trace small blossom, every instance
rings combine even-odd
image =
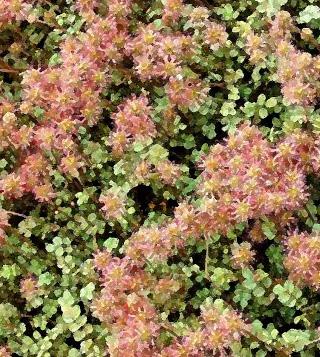
[[[34,187],[33,192],[35,196],[36,199],[40,202],[48,202],[52,200],[55,196],[56,195],[50,182],[47,182]]]
[[[182,13],[183,7],[183,1],[181,0],[165,0],[162,19],[165,24],[172,24],[176,23],[179,19]]]
[[[285,244],[287,249],[286,256],[284,260],[284,265],[289,273],[289,278],[301,286],[310,286],[317,290],[320,288],[319,269],[320,271],[320,238],[317,233],[311,234],[293,232],[287,239]]]
[[[29,277],[22,279],[20,282],[20,290],[22,297],[29,301],[38,294],[38,285],[36,279],[33,277]]]
[[[12,356],[10,351],[9,347],[5,346],[0,346],[0,357],[10,357]]]
[[[181,170],[179,166],[174,164],[168,160],[160,162],[156,166],[156,170],[158,173],[160,177],[161,181],[168,185],[174,185],[181,175]]]
[[[79,169],[83,167],[85,165],[84,164],[81,160],[80,162],[80,158],[75,155],[71,154],[69,154],[69,155],[62,158],[60,164],[60,168],[63,173],[71,175],[73,177],[79,177]]]
[[[235,243],[231,246],[231,250],[232,258],[231,257],[233,267],[237,269],[239,269],[250,266],[254,258],[255,253],[251,249],[251,244],[248,242],[242,242],[241,244]]]
[[[125,211],[125,201],[121,194],[118,193],[113,191],[114,190],[110,190],[106,192],[107,193],[101,195],[99,199],[99,202],[103,204],[102,210],[106,219],[114,220],[118,220],[119,219],[124,215]]]
[[[228,35],[225,29],[222,25],[212,22],[208,22],[205,29],[203,34],[204,36],[204,43],[208,45],[211,49],[211,50],[215,51],[217,50],[225,44],[228,38]]]

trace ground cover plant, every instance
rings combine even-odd
[[[318,0],[189,0],[0,0],[0,356],[79,357],[114,357],[319,356],[320,333],[320,5]]]

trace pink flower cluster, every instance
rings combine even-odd
[[[54,195],[49,179],[50,163],[43,157],[48,151],[53,153],[59,168],[62,172],[73,177],[79,177],[79,170],[85,166],[85,161],[78,151],[74,138],[80,125],[96,125],[102,112],[102,103],[100,97],[108,82],[108,68],[122,59],[128,24],[127,19],[117,15],[116,5],[127,7],[128,2],[114,1],[112,5],[112,11],[104,18],[97,15],[93,16],[86,32],[82,32],[76,37],[69,37],[61,46],[61,64],[44,69],[31,69],[23,73],[23,100],[19,109],[21,113],[37,117],[34,111],[40,109],[42,120],[32,127],[19,126],[18,120],[14,112],[4,111],[0,126],[0,147],[4,149],[10,146],[19,151],[21,166],[14,172],[0,180],[0,191],[8,197],[17,198],[28,192],[32,192],[39,201],[49,201]]]
[[[20,292],[22,297],[29,301],[37,295],[39,291],[39,289],[37,281],[33,276],[28,276],[30,277],[23,278],[20,282]]]
[[[129,98],[118,107],[118,111],[112,115],[115,125],[115,129],[111,135],[111,144],[113,147],[113,152],[117,155],[122,154],[128,146],[131,143],[137,140],[144,140],[148,138],[152,138],[156,136],[156,129],[151,117],[151,108],[148,104],[148,98],[142,94],[142,96]]]
[[[178,22],[182,14],[182,12],[184,8],[183,1],[181,0],[164,0],[164,5],[162,19],[164,23],[168,25],[172,24],[172,25]]]
[[[174,338],[170,345],[159,350],[158,338],[163,330],[172,331],[173,327],[169,322],[164,322],[160,318],[158,310],[171,296],[182,288],[181,283],[169,277],[158,279],[143,269],[148,261],[164,261],[178,249],[184,249],[187,238],[191,236],[200,238],[215,233],[225,234],[232,225],[265,216],[286,221],[290,220],[291,212],[301,207],[308,196],[305,180],[307,174],[316,168],[314,157],[318,156],[318,148],[313,138],[301,131],[297,131],[276,144],[270,144],[256,127],[244,124],[222,144],[214,145],[199,164],[203,169],[195,203],[183,202],[176,208],[173,219],[160,226],[142,227],[127,240],[124,246],[124,258],[116,258],[104,251],[97,253],[94,260],[95,266],[100,272],[103,290],[93,303],[94,314],[109,327],[114,337],[108,347],[108,352],[113,356],[119,356],[124,353],[129,356],[150,356],[167,357],[188,356],[201,357],[211,353],[218,353],[223,356],[227,347],[249,331],[249,327],[235,311],[226,310],[221,313],[213,307],[203,308],[199,328],[185,332],[183,336]],[[254,258],[254,254],[249,243],[233,244],[231,251],[232,255],[231,260],[235,268],[249,267]],[[301,264],[306,264],[300,250],[293,250],[292,244],[287,243],[290,248],[287,268],[297,269],[301,272]],[[253,241],[261,241],[261,223],[257,221],[251,233]],[[308,241],[314,247],[320,246],[317,238]],[[313,249],[312,261],[317,262],[317,248]],[[311,245],[298,243],[301,248],[310,251]],[[146,171],[149,166],[143,161]],[[307,275],[304,269],[304,280]],[[156,292],[156,296],[150,292]]]
[[[204,103],[208,96],[210,88],[207,84],[202,81],[198,79],[187,78],[185,79],[181,78],[177,78],[171,77],[166,87],[166,91],[172,105],[176,106],[181,109],[186,109],[191,108],[195,106],[199,106]]]
[[[111,356],[118,357],[125,355],[131,357],[172,357],[185,356],[204,357],[209,353],[218,352],[223,356],[227,347],[233,342],[239,340],[249,328],[237,313],[228,309],[221,311],[213,306],[203,306],[199,327],[196,331],[187,331],[184,337],[176,337],[168,347],[160,348],[158,341],[161,331],[165,330],[170,332],[173,328],[169,322],[162,321],[147,292],[156,291],[156,299],[160,302],[159,295],[163,298],[162,303],[169,300],[171,295],[180,289],[180,283],[170,278],[156,279],[133,263],[128,257],[122,258],[113,258],[107,251],[99,251],[94,258],[95,266],[100,273],[103,288],[100,295],[94,300],[92,307],[94,315],[102,321],[111,331],[113,338],[108,346],[108,352]]]
[[[148,160],[143,160],[138,163],[134,171],[135,177],[138,183],[143,183],[150,182],[153,178],[158,179],[164,184],[167,185],[174,186],[179,178],[181,177],[182,171],[180,165],[174,163],[169,160],[165,159],[160,161],[152,166]]]
[[[312,55],[306,52],[299,51],[292,45],[289,42],[283,41],[278,46],[277,52],[278,62],[278,78],[282,85],[282,93],[285,99],[291,104],[296,104],[304,106],[313,104],[319,95],[319,91],[315,83],[320,79],[320,56],[312,57]]]
[[[114,335],[115,339],[109,346],[109,352],[113,357],[128,356],[152,356],[155,347],[154,343],[160,327],[157,322],[157,313],[145,293],[149,289],[154,285],[150,275],[134,265],[129,258],[112,258],[109,253],[104,251],[97,253],[94,260],[96,268],[100,271],[102,284],[103,288],[100,296],[96,298],[92,305],[93,312],[95,316],[108,326]]]
[[[215,232],[226,233],[230,226],[251,219],[274,214],[280,214],[286,211],[292,211],[300,207],[305,202],[308,195],[305,180],[306,173],[312,168],[310,164],[314,140],[303,132],[298,132],[289,136],[275,146],[269,143],[258,129],[244,124],[235,134],[229,136],[224,145],[218,144],[212,147],[209,153],[203,160],[201,166],[205,169],[201,175],[202,181],[198,188],[198,194],[202,201],[199,208],[198,219],[204,232]]]
[[[246,45],[245,49],[248,55],[249,55],[249,59],[252,64],[259,64],[265,60],[269,52],[269,47],[267,41],[266,36],[260,35],[255,34],[253,31],[250,31],[246,37]]]
[[[320,289],[320,237],[318,233],[309,234],[305,232],[301,233],[294,232],[286,239],[285,243],[287,251],[284,261],[284,265],[289,273],[289,278],[301,286],[310,286],[317,290]]]
[[[204,357],[210,355],[228,356],[227,349],[232,343],[240,340],[242,335],[244,335],[250,330],[250,326],[246,324],[236,312],[229,309],[225,309],[222,311],[213,306],[207,306],[203,305],[200,320],[200,327],[195,331],[190,331],[186,336],[181,339],[176,338],[171,345],[165,348],[159,355],[159,357],[182,357],[186,356],[191,357]]]
[[[8,347],[4,346],[0,346],[0,356],[3,357],[11,357],[12,355]]]
[[[26,155],[17,171],[9,174],[0,180],[0,190],[6,197],[15,199],[20,198],[26,193],[30,193],[34,194],[35,198],[41,202],[50,201],[55,195],[53,188],[49,180],[49,171],[51,166],[48,161],[41,152],[36,152],[38,153]]]
[[[249,32],[247,36],[246,50],[250,57],[250,61],[255,64],[260,62],[266,59],[268,54],[275,54],[277,61],[277,74],[278,80],[282,85],[282,93],[286,101],[290,104],[295,104],[305,106],[314,104],[320,93],[319,87],[317,83],[320,78],[320,56],[312,56],[310,53],[299,50],[292,44],[292,33],[301,31],[294,25],[290,14],[285,11],[279,11],[272,22],[268,33],[259,35]],[[301,36],[305,36],[302,31]]]
[[[243,242],[241,243],[234,243],[231,247],[231,255],[232,255],[231,259],[232,265],[235,269],[239,269],[243,268],[248,267],[250,266],[254,259],[255,253],[252,249],[251,243],[247,242]]]
[[[32,8],[33,10],[33,3],[37,2],[34,0],[2,0],[0,3],[0,27],[4,25],[9,24],[15,21],[29,20],[31,23],[33,19],[30,15]]]
[[[192,38],[179,32],[175,33],[162,33],[161,31],[157,30],[154,24],[149,24],[147,25],[141,25],[136,36],[131,39],[126,46],[126,53],[128,56],[132,56],[136,71],[142,80],[149,80],[155,78],[161,78],[166,79],[172,76],[178,75],[182,69],[181,65],[193,54],[195,50]]]
[[[119,193],[114,190],[108,190],[106,193],[101,195],[99,199],[99,202],[104,206],[100,209],[103,211],[104,215],[107,220],[112,220],[119,219],[124,215],[125,211],[125,197]]]
[[[189,236],[200,237],[217,233],[224,234],[235,224],[265,216],[283,218],[286,222],[289,218],[285,216],[298,209],[305,203],[308,196],[306,181],[306,175],[314,169],[314,158],[318,156],[318,149],[315,145],[314,139],[303,132],[298,131],[287,137],[275,145],[268,142],[257,128],[245,124],[227,139],[224,144],[218,144],[212,147],[208,155],[204,157],[200,165],[204,169],[201,175],[201,180],[196,192],[200,203],[194,204],[183,202],[175,209],[174,218],[164,226],[160,227],[142,228],[129,239],[126,244],[126,254],[138,264],[143,264],[147,260],[162,260],[172,254],[172,248],[182,248]],[[257,234],[256,240],[261,239],[258,227]]]
[[[180,228],[174,221],[161,228],[153,227],[148,228],[142,227],[135,233],[130,238],[127,242],[125,251],[127,256],[138,265],[144,265],[147,260],[165,261],[172,252],[172,247],[182,247],[183,245],[181,239],[180,240],[181,232]]]
[[[0,247],[5,244],[6,238],[6,234],[5,229],[10,226],[9,221],[8,223],[9,218],[8,214],[5,210],[1,209],[0,210]]]

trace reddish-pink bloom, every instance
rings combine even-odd
[[[285,241],[287,251],[284,261],[284,265],[289,273],[289,278],[301,286],[309,286],[318,290],[320,287],[320,237],[317,233],[309,234],[305,232],[301,233],[293,232]]]

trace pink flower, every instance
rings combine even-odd
[[[179,19],[182,13],[184,7],[183,5],[183,1],[181,0],[165,0],[164,6],[162,19],[165,24],[169,25],[174,24],[179,21]]]
[[[103,211],[104,215],[107,220],[117,220],[121,218],[124,214],[125,212],[125,198],[121,193],[117,193],[111,189],[106,192],[106,193],[101,195],[99,199],[99,202],[103,204],[102,208],[100,209]]]
[[[110,139],[114,152],[119,155],[123,153],[129,143],[136,140],[143,140],[155,137],[156,135],[156,129],[154,124],[150,117],[151,115],[151,109],[149,105],[147,97],[142,95],[139,97],[135,97],[129,98],[122,104],[118,108],[118,112],[114,113],[112,117],[115,123],[115,131],[111,134]]]
[[[38,285],[36,279],[33,277],[25,277],[27,278],[23,278],[20,282],[20,290],[22,297],[26,299],[26,300],[30,300],[38,294]]]
[[[207,98],[210,89],[205,83],[200,80],[187,78],[187,79],[180,78],[170,77],[169,82],[166,87],[166,91],[172,104],[177,105],[179,108],[186,109],[194,106],[203,104]]]
[[[289,278],[301,286],[310,286],[317,290],[320,288],[320,238],[317,233],[309,234],[305,232],[299,234],[295,231],[286,240],[286,250],[287,248],[286,256],[284,260],[284,265],[289,273]]]
[[[228,34],[223,26],[214,22],[208,21],[204,30],[204,43],[208,45],[211,49],[211,50],[215,51],[217,50],[225,44],[228,38]]]

